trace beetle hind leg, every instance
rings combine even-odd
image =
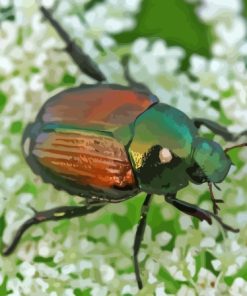
[[[48,221],[55,221],[65,219],[71,219],[71,218],[83,216],[87,214],[92,213],[98,210],[103,207],[103,205],[99,205],[97,206],[90,206],[92,207],[84,206],[67,206],[57,207],[49,210],[43,211],[38,211],[33,208],[32,209],[34,213],[33,217],[32,217],[24,222],[19,228],[16,233],[10,245],[3,251],[3,255],[6,256],[10,255],[15,249],[25,231],[31,227],[33,225]]]
[[[144,84],[140,82],[137,82],[132,76],[129,69],[129,64],[130,56],[126,54],[126,55],[123,56],[121,60],[121,63],[123,67],[124,72],[124,76],[129,85],[130,86],[134,89],[141,91],[143,91],[149,94],[151,93],[151,92],[148,87]]]
[[[42,6],[40,6],[40,10],[42,14],[50,23],[64,42],[65,42],[66,46],[65,47],[65,51],[69,54],[72,59],[77,65],[82,72],[99,82],[105,81],[106,79],[105,75],[102,72],[94,61],[72,40],[68,34],[54,18],[49,10]]]
[[[238,134],[231,133],[227,128],[221,125],[216,122],[203,118],[194,118],[193,121],[195,127],[199,129],[201,126],[205,126],[215,134],[220,135],[225,141],[229,141],[233,142],[238,140],[239,138],[243,136],[247,136],[247,130],[244,131]]]
[[[234,228],[224,223],[220,217],[213,213],[207,210],[201,209],[201,208],[197,206],[184,201],[182,201],[176,198],[176,194],[169,194],[165,196],[165,200],[169,203],[171,204],[184,213],[197,218],[201,220],[201,221],[206,220],[211,226],[212,222],[212,218],[213,218],[222,226],[224,230],[234,232],[239,232],[239,229]]]
[[[137,230],[135,236],[134,244],[133,249],[133,256],[134,266],[136,278],[138,285],[139,289],[142,289],[143,286],[140,274],[139,266],[138,261],[138,255],[143,237],[146,225],[146,221],[147,215],[149,208],[151,200],[151,194],[147,194],[147,195],[142,206],[140,219],[138,225]]]

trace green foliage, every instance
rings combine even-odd
[[[0,90],[0,114],[2,112],[7,102],[7,97],[5,93]]]
[[[3,296],[7,295],[12,291],[8,291],[7,288],[8,277],[6,276],[5,276],[1,285],[0,286],[0,295],[4,295]]]
[[[14,134],[19,133],[23,130],[22,129],[23,125],[21,121],[15,121],[11,124],[10,131],[10,132]]]
[[[49,266],[51,267],[55,267],[56,265],[53,260],[55,259],[52,257],[47,257],[37,256],[35,257],[34,257],[33,261],[39,263],[44,263]]]
[[[180,46],[186,50],[187,54],[197,53],[206,56],[210,56],[210,42],[212,38],[208,27],[200,21],[195,12],[195,5],[189,4],[182,0],[165,1],[163,0],[144,0],[140,11],[137,16],[137,24],[134,30],[116,35],[115,38],[119,43],[127,43],[132,42],[139,37],[148,37],[152,39],[162,38],[170,45],[175,45]]]
[[[76,288],[75,290],[74,288],[74,292],[75,296],[89,296],[92,294],[90,293],[92,289],[90,289],[90,288],[83,291],[78,288]]]
[[[76,82],[76,78],[74,76],[70,75],[67,73],[65,73],[62,79],[62,83],[65,85],[74,85]]]
[[[15,16],[14,7],[13,5],[10,5],[6,7],[0,7],[0,25],[2,20],[14,21],[15,20]]]

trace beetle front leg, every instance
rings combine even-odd
[[[142,206],[140,219],[139,222],[135,236],[134,244],[133,249],[134,253],[133,254],[134,266],[136,278],[138,285],[139,289],[142,289],[143,286],[140,274],[139,266],[138,261],[138,255],[140,248],[141,243],[143,238],[146,225],[146,221],[147,215],[149,208],[151,200],[151,194],[147,194],[147,195]]]
[[[15,249],[17,245],[25,231],[31,227],[33,225],[48,221],[55,221],[65,219],[71,219],[71,218],[83,216],[87,214],[92,213],[102,208],[102,205],[98,206],[90,206],[92,207],[84,206],[80,207],[76,206],[64,206],[44,211],[39,212],[32,208],[34,212],[34,216],[29,219],[22,224],[17,231],[11,244],[3,251],[3,255],[6,256],[11,254]]]
[[[207,119],[201,118],[195,118],[191,120],[193,120],[194,124],[198,129],[203,125],[209,129],[215,134],[220,135],[225,141],[229,141],[233,142],[238,140],[239,138],[243,136],[247,136],[247,130],[244,131],[238,134],[234,134],[230,132],[227,128],[221,125],[216,122]]]
[[[176,194],[168,194],[164,197],[166,201],[174,206],[181,211],[189,215],[197,218],[201,220],[201,221],[206,220],[211,226],[212,222],[212,218],[213,218],[218,221],[218,222],[223,228],[225,230],[233,232],[239,232],[239,229],[234,228],[224,223],[223,222],[221,218],[215,214],[207,210],[201,209],[201,208],[197,206],[184,201],[182,201],[176,198]]]
[[[99,82],[105,81],[106,79],[105,75],[103,74],[95,62],[73,41],[72,41],[70,37],[67,33],[61,26],[53,17],[49,10],[42,6],[41,5],[40,10],[43,15],[51,24],[62,39],[65,43],[66,45],[65,50],[70,56],[74,62],[75,62],[82,72]]]

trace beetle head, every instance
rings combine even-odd
[[[229,171],[230,167],[232,163],[230,159],[220,145],[213,141],[197,137],[193,143],[193,154],[194,166],[187,171],[191,178],[193,182],[200,184],[206,182],[215,183],[219,183],[223,181],[227,175]]]

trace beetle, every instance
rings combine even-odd
[[[44,182],[51,183],[57,190],[63,190],[72,195],[76,195],[86,199],[86,206],[63,206],[44,211],[34,211],[34,216],[20,226],[12,242],[3,252],[4,256],[12,254],[23,234],[30,226],[51,220],[66,219],[85,215],[96,211],[108,203],[116,203],[124,201],[135,196],[140,192],[146,193],[133,245],[133,254],[134,268],[137,282],[139,289],[143,287],[138,264],[138,254],[145,230],[147,214],[153,194],[163,195],[166,201],[181,211],[187,214],[212,224],[212,218],[216,219],[224,229],[235,232],[240,231],[224,223],[218,215],[219,205],[223,200],[214,198],[213,185],[219,189],[217,184],[222,182],[226,177],[232,164],[228,151],[232,149],[247,146],[247,142],[224,149],[214,141],[205,139],[198,134],[198,130],[202,124],[228,141],[234,141],[247,134],[247,130],[235,136],[217,123],[203,118],[191,119],[181,111],[165,103],[160,103],[157,97],[144,85],[135,81],[130,75],[128,68],[128,58],[123,59],[125,76],[130,86],[106,83],[106,78],[99,68],[91,59],[69,36],[46,8],[41,6],[41,11],[44,17],[49,21],[66,44],[65,49],[81,70],[89,76],[95,79],[98,83],[91,85],[83,85],[62,91],[48,100],[39,111],[35,121],[27,126],[23,134],[22,145],[24,157],[35,174],[41,176]],[[210,195],[213,205],[213,212],[207,211],[177,198],[177,192],[187,186],[190,182],[197,184],[208,183]]]

